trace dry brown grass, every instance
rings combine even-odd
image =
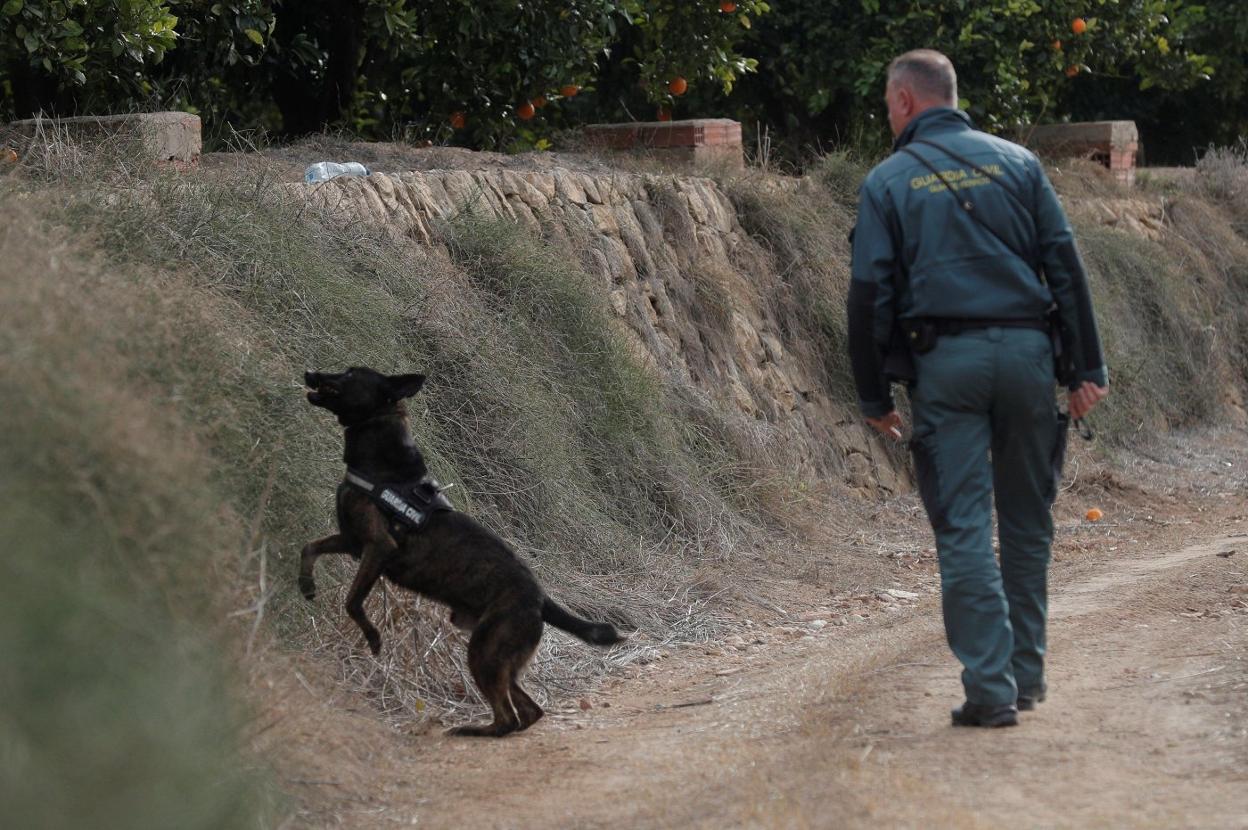
[[[0,182],[0,199],[6,219],[0,237],[6,277],[0,283],[0,503],[0,643],[7,665],[0,689],[0,795],[8,821],[16,826],[181,827],[265,827],[274,811],[265,790],[268,775],[256,757],[238,751],[246,710],[240,704],[226,644],[246,636],[227,618],[241,592],[237,579],[248,541],[240,520],[201,472],[210,461],[206,447],[167,399],[167,391],[131,378],[122,342],[129,322],[157,303],[145,277],[120,281],[62,230],[43,227],[38,196],[22,199]]]
[[[1196,167],[1195,190],[1207,198],[1228,208],[1233,213],[1236,230],[1242,235],[1248,236],[1248,136],[1234,146],[1219,148],[1211,148],[1201,158]]]
[[[148,539],[156,565],[120,546],[109,556],[148,572],[208,573],[213,601],[199,612],[181,604],[183,583],[171,577],[157,603],[168,616],[204,614],[214,630],[226,616],[239,643],[237,659],[284,665],[283,649],[309,680],[305,691],[343,718],[415,728],[473,718],[483,712],[463,665],[463,640],[433,604],[384,588],[368,605],[387,645],[381,659],[370,657],[341,609],[352,563],[322,561],[322,598],[308,606],[292,589],[298,547],[330,527],[341,439],[337,425],[303,403],[301,371],[364,363],[389,371],[426,370],[432,379],[412,410],[412,428],[439,480],[457,485],[454,500],[513,541],[559,599],[582,613],[637,625],[643,633],[626,647],[604,654],[553,631],[535,661],[530,683],[541,703],[563,707],[605,675],[649,660],[675,643],[706,641],[733,624],[728,613],[749,603],[777,605],[776,572],[835,586],[870,585],[892,550],[876,532],[881,510],[917,511],[912,498],[883,506],[849,501],[840,485],[802,478],[774,425],[730,411],[697,386],[656,376],[612,326],[586,273],[551,243],[502,225],[468,221],[443,229],[447,250],[423,249],[351,216],[319,214],[281,187],[289,168],[258,156],[179,177],[53,142],[0,184],[0,205],[10,219],[4,261],[21,245],[30,264],[1,286],[8,360],[23,361],[24,406],[5,409],[45,478],[72,468],[101,491],[125,542]],[[1159,426],[1199,423],[1219,412],[1206,384],[1211,373],[1237,388],[1244,377],[1244,245],[1219,211],[1194,196],[1169,210],[1172,245],[1143,245],[1117,231],[1088,234],[1120,410],[1102,422],[1112,440],[1131,441],[1142,417]],[[675,246],[691,316],[713,346],[732,317],[725,295],[745,273],[756,279],[796,358],[822,368],[825,383],[851,410],[843,305],[858,164],[835,156],[802,182],[754,174],[723,180],[752,239],[730,269],[714,266],[693,245]],[[178,532],[207,517],[215,527],[188,551]],[[678,210],[671,204],[665,218],[679,239]],[[168,468],[149,455],[170,448]],[[83,417],[82,400],[103,420]],[[144,444],[149,428],[163,439]],[[130,477],[108,478],[119,465]]]
[[[349,217],[320,215],[285,194],[282,169],[253,156],[237,171],[219,169],[179,176],[145,170],[103,155],[54,148],[32,156],[4,196],[8,203],[30,203],[42,221],[69,225],[97,251],[102,292],[126,312],[109,326],[121,389],[142,388],[163,396],[211,457],[199,474],[226,495],[227,508],[245,519],[247,541],[232,562],[231,590],[249,644],[268,634],[333,666],[339,682],[368,698],[384,716],[403,722],[456,718],[477,704],[463,664],[463,642],[430,606],[409,595],[379,591],[369,604],[389,647],[380,661],[363,654],[357,632],[341,611],[350,562],[322,562],[323,598],[311,607],[293,594],[292,568],[299,546],[328,528],[341,439],[335,425],[302,402],[301,371],[363,362],[388,371],[424,369],[432,378],[413,411],[413,429],[439,479],[457,485],[453,498],[515,543],[562,602],[583,613],[639,626],[644,635],[608,656],[554,633],[534,664],[533,681],[545,703],[578,693],[607,672],[647,658],[673,641],[704,641],[721,626],[696,582],[705,562],[729,563],[758,536],[755,467],[765,460],[766,437],[722,413],[707,399],[649,378],[611,333],[581,274],[548,246],[511,228],[469,223],[447,230],[452,256],[420,248]],[[49,308],[56,325],[64,324],[56,305]]]
[[[847,179],[854,174],[841,166],[841,157],[833,157],[809,177],[793,179],[760,173],[723,182],[736,208],[743,226],[759,244],[763,253],[739,264],[742,270],[774,283],[772,315],[782,323],[785,346],[822,371],[826,386],[843,400],[853,400],[846,344],[847,331],[844,304],[849,278],[849,253],[848,234],[853,225],[853,208],[844,202]],[[849,169],[863,173],[860,168],[845,165]]]

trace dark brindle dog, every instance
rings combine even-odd
[[[315,598],[313,566],[320,555],[346,553],[361,561],[346,601],[347,614],[360,626],[373,654],[380,653],[380,634],[365,615],[364,601],[380,577],[451,607],[451,621],[471,632],[467,659],[474,679],[493,711],[494,722],[486,726],[461,726],[451,734],[499,736],[530,727],[544,712],[519,686],[520,675],[538,646],[545,621],[594,645],[608,646],[624,639],[611,624],[583,621],[547,597],[536,578],[505,541],[467,515],[450,509],[431,483],[425,463],[408,430],[403,400],[417,393],[426,378],[416,374],[389,376],[359,366],[340,374],[307,373],[308,401],[335,414],[344,428],[347,477],[337,490],[338,533],[310,543],[302,550],[299,583],[305,598]]]

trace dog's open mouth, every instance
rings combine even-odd
[[[339,391],[328,383],[308,381],[306,384],[306,396],[308,401],[313,404],[320,404],[329,399],[339,396]]]

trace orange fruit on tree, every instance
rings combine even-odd
[[[1071,27],[1073,34],[1080,35],[1086,31],[1087,27],[1086,21],[1082,18],[1076,18],[1072,22]]]
[[[1071,65],[1066,68],[1065,73],[1068,77],[1072,78],[1078,75],[1080,71],[1079,65]]]
[[[1062,51],[1062,43],[1060,39],[1052,41],[1052,47],[1054,51]]]
[[[662,122],[672,121],[672,115],[670,109],[666,107],[660,107],[657,112],[657,120]]]
[[[733,13],[736,9],[736,4],[730,0],[725,0],[719,4],[721,12],[728,14]]]
[[[1093,507],[1086,512],[1085,516],[1087,520],[1094,522],[1098,521],[1103,517],[1103,513],[1100,509]]]
[[[540,95],[531,100],[534,107],[538,109],[545,107],[548,103],[547,99],[544,95]]]
[[[671,80],[668,85],[669,91],[676,96],[681,96],[687,91],[688,85],[686,79],[680,76],[678,76]]]
[[[526,121],[532,119],[535,114],[535,108],[532,102],[524,101],[516,110],[517,117]]]
[[[465,114],[461,111],[456,111],[450,114],[449,122],[451,127],[456,130],[463,129],[466,123],[466,119]]]
[[[569,84],[561,87],[559,91],[561,96],[569,98],[574,97],[578,94],[580,88],[577,85]]]

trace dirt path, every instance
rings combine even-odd
[[[1014,730],[956,730],[948,726],[948,708],[961,700],[956,667],[944,644],[936,596],[903,597],[867,620],[824,626],[810,620],[763,628],[743,643],[684,650],[598,692],[589,709],[555,712],[527,734],[496,742],[394,734],[363,716],[349,744],[339,748],[365,776],[328,773],[289,782],[306,790],[310,808],[294,817],[293,826],[549,827],[999,827],[1248,827],[1248,525],[1230,502],[1217,518],[1192,527],[1167,527],[1148,541],[1123,538],[1097,560],[1064,561],[1054,569],[1049,700]]]

